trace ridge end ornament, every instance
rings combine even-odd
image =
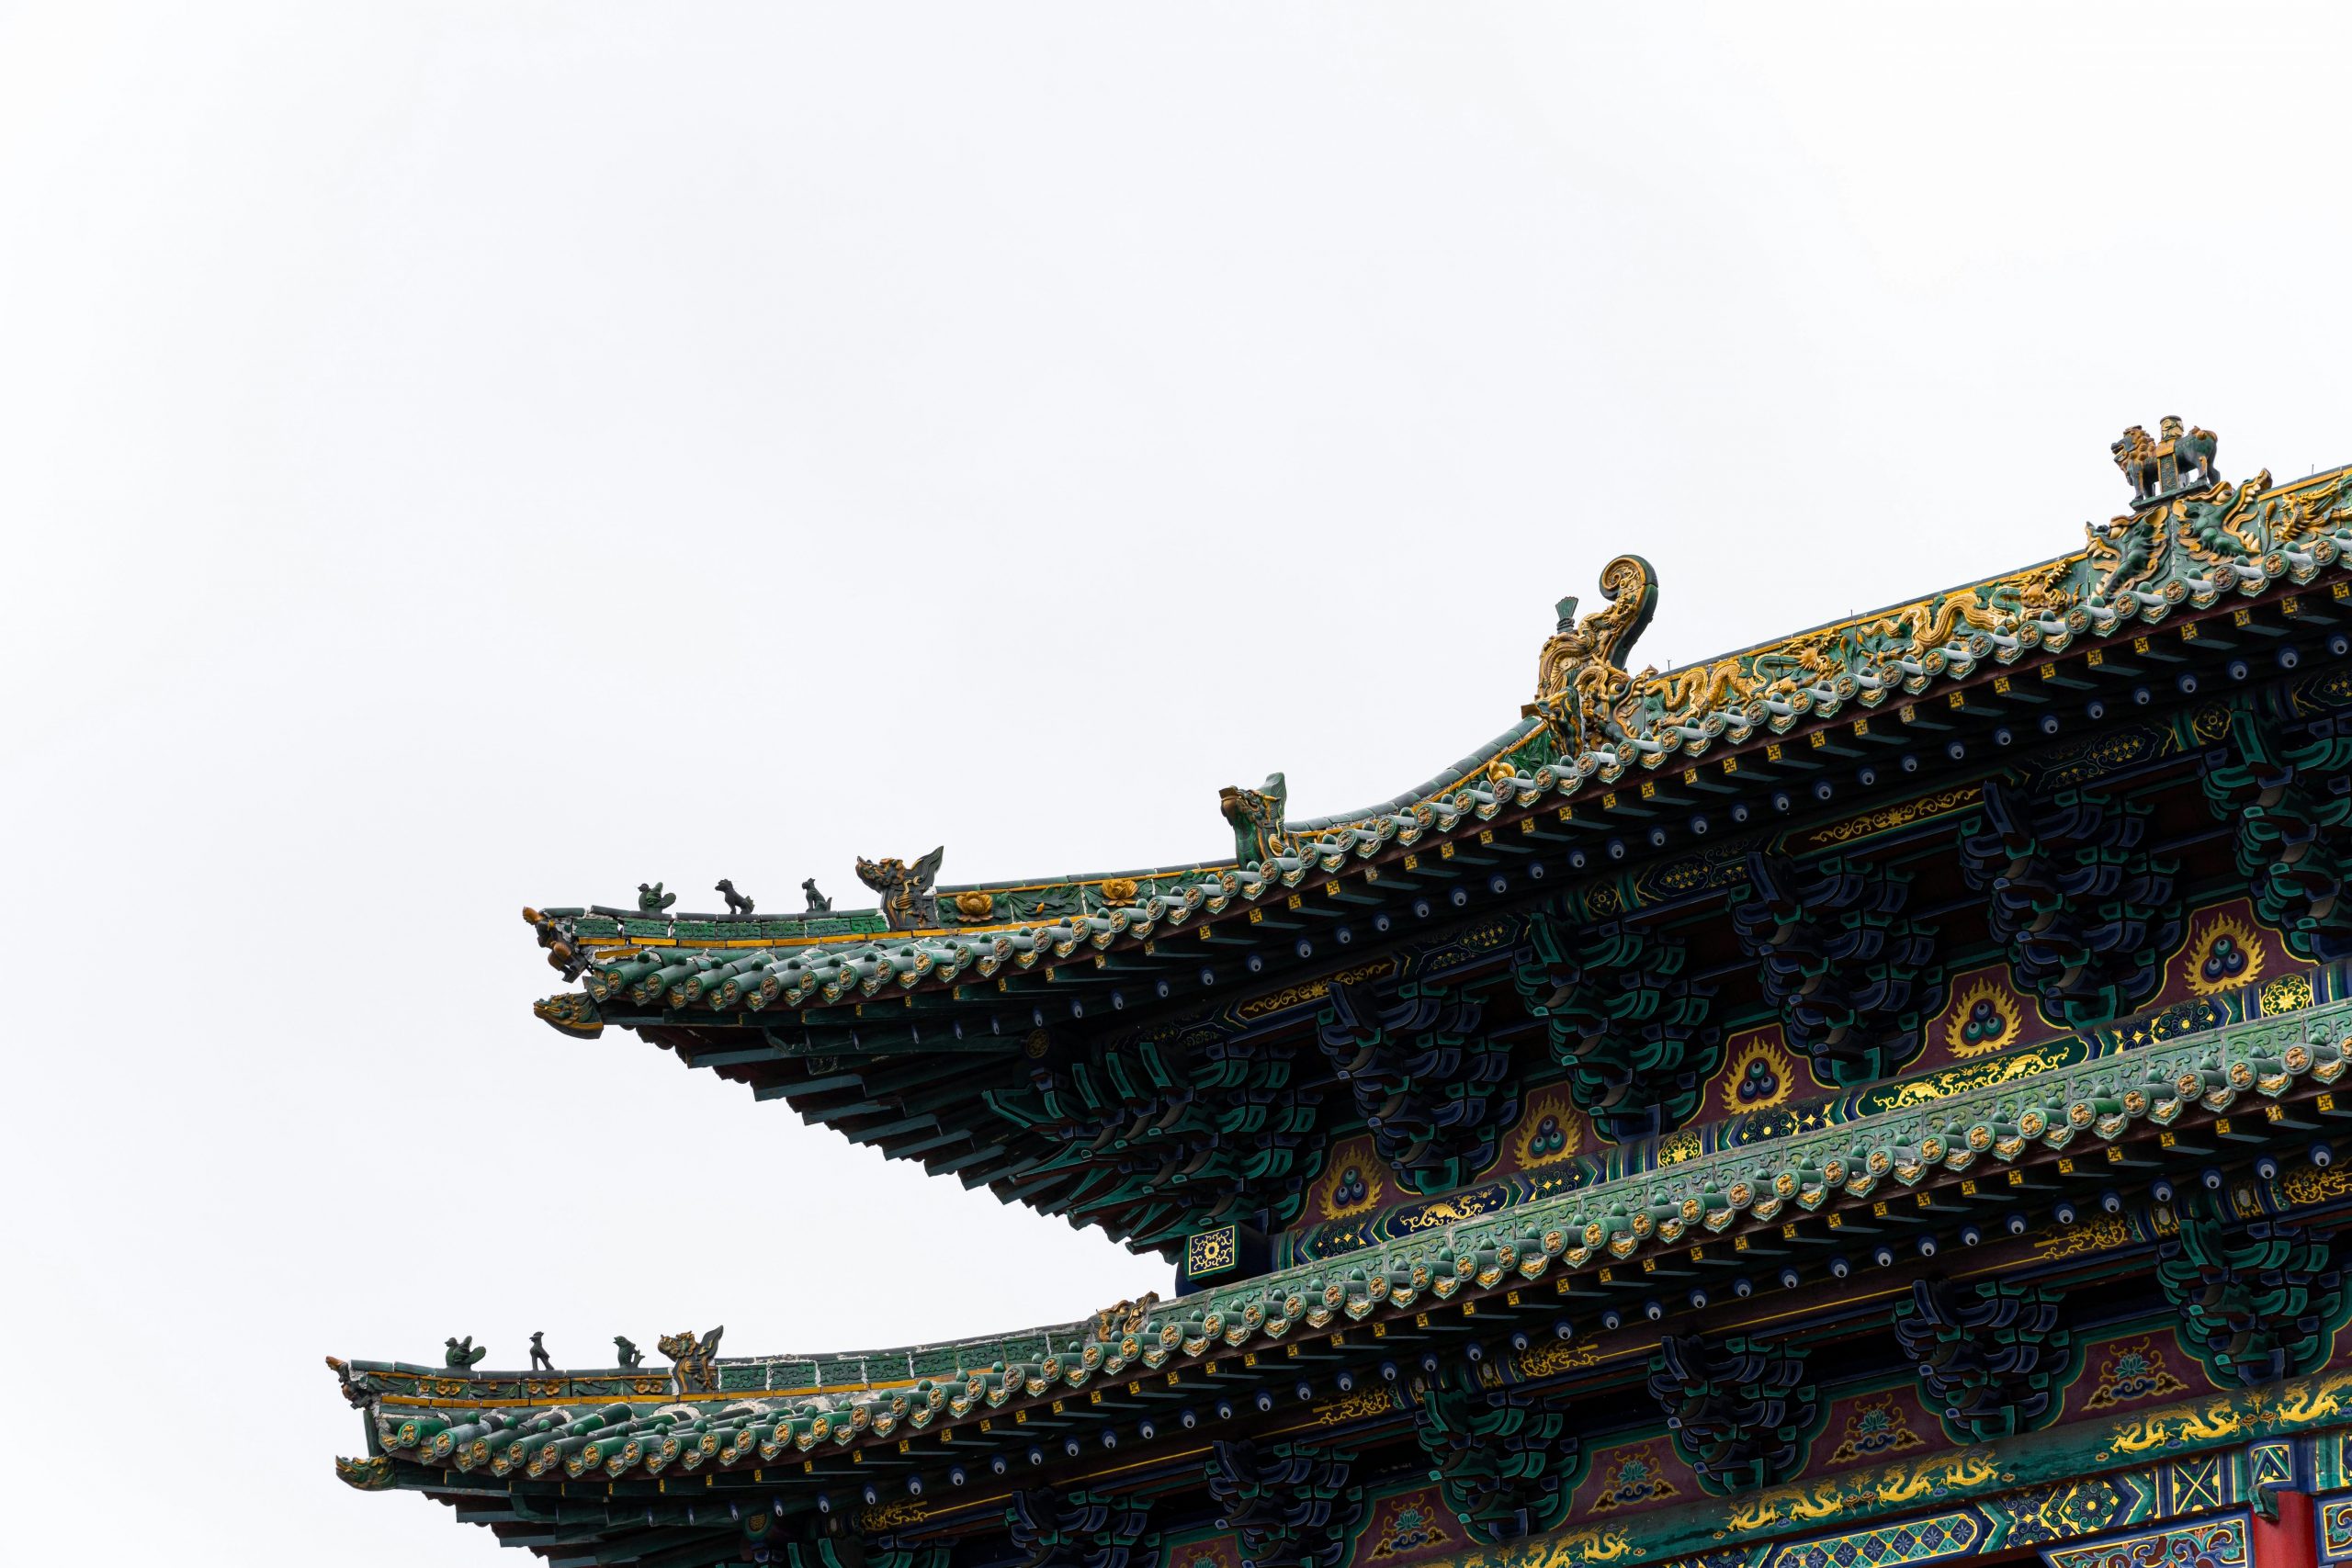
[[[1623,665],[1653,617],[1657,599],[1657,574],[1645,558],[1629,553],[1610,560],[1599,577],[1605,606],[1577,620],[1578,600],[1573,595],[1558,601],[1556,628],[1540,653],[1536,696],[1521,712],[1552,725],[1570,752],[1590,750],[1610,737],[1615,707],[1632,693],[1634,679]]]
[[[719,1388],[719,1376],[716,1363],[716,1351],[724,1331],[723,1325],[699,1336],[690,1329],[677,1334],[658,1336],[657,1349],[673,1361],[673,1374],[679,1394],[715,1392]]]
[[[2133,508],[2151,505],[2181,491],[2211,489],[2222,483],[2216,467],[2218,436],[2200,427],[2188,427],[2178,415],[2163,416],[2157,435],[2152,439],[2141,425],[2131,426],[2109,446],[2115,462],[2133,489]]]
[[[1219,791],[1220,811],[1234,829],[1237,862],[1239,865],[1263,864],[1292,850],[1295,840],[1283,828],[1288,795],[1284,773],[1277,772],[1269,775],[1260,789],[1252,790],[1238,786],[1226,786]]]
[[[2300,584],[2341,557],[2348,542],[2343,525],[2352,521],[2352,478],[2333,472],[2322,484],[2276,488],[2267,468],[2235,485],[2221,478],[2216,462],[2218,438],[2213,433],[2166,415],[2154,438],[2135,425],[2111,445],[2112,455],[2134,492],[2128,510],[2104,524],[2086,524],[2091,580],[2081,586],[2079,602],[2095,619],[2112,607],[2155,618],[2183,602],[2205,609],[2225,592],[2251,592],[2284,576]]]
[[[880,912],[888,929],[895,931],[934,928],[941,924],[933,884],[944,857],[944,844],[910,864],[890,856],[873,863],[859,856],[854,866],[860,881],[881,896]]]

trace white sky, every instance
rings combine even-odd
[[[1161,1265],[845,1145],[622,1033],[579,1044],[537,1023],[527,1004],[557,987],[515,911],[731,878],[768,907],[794,908],[802,876],[857,903],[851,857],[947,848],[948,880],[1114,869],[1222,852],[1216,789],[1285,769],[1302,817],[1386,797],[1512,722],[1557,599],[1628,546],[1657,563],[1663,605],[1641,658],[1678,661],[2064,550],[2124,498],[2105,444],[2173,412],[2221,431],[2225,471],[2295,473],[2352,458],[2345,13],[2228,6],[1740,8],[403,6],[0,6],[0,637],[11,709],[0,752],[7,1164],[0,1473],[11,1559],[361,1565],[499,1562],[489,1540],[417,1499],[349,1494],[328,1462],[363,1443],[321,1357],[432,1359],[446,1335],[474,1334],[508,1367],[537,1327],[562,1360],[723,1321],[731,1353],[878,1346],[1070,1317],[1167,1280]]]

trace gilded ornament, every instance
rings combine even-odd
[[[1965,1091],[2012,1081],[2069,1066],[2064,1047],[2050,1047],[2023,1052],[1964,1067],[1945,1070],[1905,1082],[1873,1109],[1890,1111],[1928,1104]],[[2038,1127],[2041,1119],[2032,1116]]]
[[[995,906],[994,896],[983,891],[971,890],[956,894],[954,897],[954,906],[958,915],[967,919],[985,919],[993,914]]]
[[[1747,1043],[1734,1055],[1723,1072],[1717,1104],[1724,1112],[1734,1114],[1769,1111],[1789,1102],[1797,1089],[1797,1065],[1792,1055],[1775,1043],[1768,1030],[1750,1038]]]
[[[2048,1261],[2109,1250],[2128,1245],[2132,1239],[2129,1224],[2121,1216],[2101,1214],[2070,1226],[2037,1233],[2030,1240],[2037,1261]]]
[[[2278,978],[2263,987],[2259,994],[2262,1016],[2269,1016],[2307,1009],[2314,1004],[2314,993],[2312,981],[2304,976],[2287,976]]]
[[[1504,1189],[1496,1187],[1430,1201],[1415,1210],[1401,1213],[1396,1218],[1396,1228],[1408,1233],[1414,1233],[1471,1219],[1502,1205],[1508,1196]]]
[[[1622,665],[1655,613],[1657,592],[1655,570],[1643,558],[1628,554],[1611,560],[1600,575],[1605,607],[1578,621],[1574,596],[1559,601],[1556,630],[1540,653],[1536,694],[1525,712],[1544,719],[1557,735],[1564,749],[1570,756],[1597,748],[1617,728],[1616,710],[1633,691],[1634,681]]]
[[[2352,1168],[2332,1165],[2322,1167],[2305,1163],[2290,1168],[2280,1179],[2280,1190],[2290,1204],[2301,1207],[2335,1200],[2352,1192]]]
[[[1363,1389],[1337,1400],[1313,1405],[1313,1417],[1317,1426],[1336,1426],[1387,1414],[1396,1407],[1390,1391],[1385,1385]]]
[[[1237,864],[1242,866],[1265,865],[1296,848],[1296,841],[1284,826],[1287,797],[1286,779],[1282,773],[1271,773],[1257,791],[1228,785],[1220,791],[1220,809],[1235,833]]]
[[[1424,1489],[1384,1500],[1363,1539],[1370,1546],[1362,1560],[1370,1562],[1385,1562],[1408,1555],[1426,1556],[1431,1549],[1457,1544],[1441,1518],[1435,1492]]]
[[[1338,1221],[1374,1211],[1387,1195],[1384,1167],[1380,1166],[1370,1140],[1358,1138],[1348,1140],[1332,1152],[1329,1169],[1315,1187],[1314,1210],[1323,1221]]]
[[[1140,889],[1138,882],[1133,878],[1121,877],[1107,880],[1102,884],[1101,892],[1105,902],[1115,907],[1131,906],[1137,898]]]
[[[583,1038],[594,1038],[600,1034],[604,1026],[599,1010],[592,998],[585,992],[571,992],[541,999],[533,1004],[534,1014],[561,1032]]]
[[[393,1461],[385,1454],[360,1459],[335,1458],[336,1476],[348,1485],[360,1490],[379,1490],[390,1486],[393,1480]]]
[[[2218,915],[2199,921],[2188,943],[2181,961],[2180,976],[2193,996],[2207,997],[2256,983],[2261,977],[2266,961],[2265,943],[2250,924],[2233,915]]]
[[[724,1332],[723,1325],[698,1337],[692,1330],[658,1337],[657,1348],[673,1360],[673,1374],[679,1393],[715,1392],[719,1385],[715,1351]]]
[[[1522,1378],[1540,1378],[1598,1365],[1600,1359],[1599,1343],[1588,1338],[1563,1340],[1555,1338],[1537,1343],[1516,1358],[1516,1369]]]
[[[1893,1393],[1857,1401],[1848,1416],[1839,1445],[1830,1453],[1830,1464],[1852,1463],[1923,1446],[1925,1441],[1912,1427],[1897,1395]]]
[[[2164,416],[2156,437],[2152,439],[2141,425],[2132,426],[2109,447],[2114,460],[2133,490],[2133,506],[2146,506],[2179,491],[2216,487],[2221,482],[2214,468],[2219,438],[2203,428],[2188,429],[2178,416]]]
[[[1653,1440],[1616,1450],[1603,1462],[1595,1463],[1597,1493],[1588,1506],[1590,1512],[1602,1512],[1655,1503],[1681,1494],[1669,1477],[1664,1442]]]
[[[920,1499],[910,1497],[892,1501],[888,1504],[860,1509],[856,1516],[857,1526],[863,1532],[875,1533],[908,1525],[922,1523],[929,1517],[929,1507]]]
[[[1555,1545],[1555,1562],[1584,1563],[1605,1563],[1646,1556],[1646,1551],[1633,1544],[1625,1529],[1615,1528],[1604,1529],[1590,1529],[1558,1538]]]
[[[859,880],[881,896],[880,912],[888,928],[893,931],[934,928],[939,924],[936,898],[932,887],[944,858],[944,845],[910,863],[888,856],[872,863],[859,856],[854,863]]]
[[[1234,1226],[1228,1225],[1192,1235],[1187,1241],[1185,1272],[1188,1278],[1197,1279],[1230,1269],[1238,1262],[1238,1233]]]
[[[1976,980],[1953,999],[1944,1031],[1944,1044],[1951,1055],[1963,1058],[1990,1055],[2015,1043],[2024,1029],[2022,1009],[2017,998],[2007,987],[1988,977]]]
[[[1548,1093],[1535,1098],[1521,1119],[1521,1131],[1515,1143],[1515,1152],[1521,1168],[1534,1168],[1572,1157],[1581,1150],[1583,1122],[1564,1096]]]
[[[1971,784],[1934,793],[1912,801],[1873,811],[1814,830],[1807,841],[1815,846],[1836,845],[1975,806],[1983,802],[1982,785]]]
[[[1235,1015],[1247,1022],[1289,1009],[1327,999],[1334,985],[1351,985],[1389,976],[1396,969],[1396,960],[1385,957],[1340,972],[1329,977],[1285,987],[1256,996],[1238,1005]]]
[[[2112,1346],[2101,1361],[2093,1379],[2093,1392],[2082,1407],[2086,1411],[2100,1411],[2140,1401],[2188,1391],[2188,1385],[2172,1373],[2162,1350],[2151,1337]]]

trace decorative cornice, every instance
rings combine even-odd
[[[2244,1099],[2271,1106],[2338,1079],[2352,1039],[2352,1000],[2150,1045],[1770,1143],[1702,1155],[1655,1171],[1520,1205],[1424,1235],[1156,1304],[1139,1326],[1122,1322],[1115,1339],[1098,1338],[1085,1323],[1032,1332],[1038,1359],[1007,1361],[896,1387],[808,1395],[743,1390],[708,1418],[711,1437],[685,1463],[768,1464],[784,1456],[841,1451],[1057,1398],[1095,1383],[1279,1348],[1287,1338],[1424,1312],[1433,1303],[1555,1279],[1562,1292],[1577,1274],[1606,1284],[1613,1270],[1668,1252],[1791,1224],[1807,1214],[1868,1205],[1880,1193],[1973,1179],[2018,1165],[2199,1118],[2227,1118]],[[602,1471],[610,1477],[639,1466],[653,1475],[669,1463],[658,1443],[631,1450],[605,1440],[559,1454],[552,1428],[499,1443],[502,1429],[454,1432],[492,1400],[467,1397],[477,1379],[428,1376],[435,1398],[457,1408],[379,1423],[379,1447],[400,1459],[426,1445],[454,1469]],[[420,1381],[378,1364],[353,1363],[341,1377],[390,1409]],[[615,1436],[654,1436],[675,1419],[623,1404]],[[628,1399],[619,1379],[603,1398]]]
[[[2170,492],[2089,531],[2086,547],[2047,562],[1669,671],[1625,672],[1610,660],[1630,647],[1657,592],[1654,573],[1638,557],[1619,557],[1602,574],[1609,609],[1572,623],[1547,642],[1529,718],[1477,753],[1476,763],[1375,811],[1311,823],[1244,822],[1269,852],[1256,860],[994,888],[988,918],[1033,905],[1050,913],[1028,920],[810,939],[804,925],[625,917],[576,908],[526,912],[553,965],[571,976],[586,968],[593,1002],[635,992],[651,974],[667,976],[646,1000],[725,1011],[830,1006],[992,978],[1158,937],[1282,899],[1314,874],[1334,874],[1425,841],[1448,849],[1505,811],[1573,803],[1587,794],[1832,720],[1850,708],[1910,710],[1915,699],[1965,683],[1985,669],[2140,637],[2166,617],[2336,573],[2338,597],[2352,597],[2344,555],[2352,546],[2352,469],[2337,469],[2275,489],[2267,471],[2239,484]],[[567,1032],[584,1033],[594,1011],[551,998],[540,1015]],[[1241,797],[1276,799],[1264,792],[1228,792],[1227,810]],[[719,972],[707,987],[682,984],[705,972]],[[741,982],[722,1002],[723,979]]]

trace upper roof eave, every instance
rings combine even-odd
[[[808,949],[817,976],[784,992],[790,1006],[821,1005],[933,987],[1125,943],[1284,893],[1310,873],[1333,874],[1396,848],[1475,831],[1503,809],[1572,799],[1583,790],[1833,722],[1850,708],[1904,703],[1983,677],[1984,667],[2026,667],[2062,656],[2076,644],[2139,636],[2178,610],[2209,611],[2227,596],[2248,600],[2333,573],[2340,592],[2352,583],[2343,570],[2352,541],[2352,468],[2340,468],[2273,488],[2267,477],[2169,495],[2096,529],[2084,548],[2000,575],[1828,623],[1665,673],[1622,668],[1634,632],[1623,604],[1655,600],[1655,578],[1639,558],[1619,558],[1603,575],[1611,605],[1556,633],[1543,653],[1541,690],[1521,722],[1419,788],[1362,813],[1293,822],[1281,818],[1279,794],[1229,790],[1227,815],[1257,856],[1048,882],[981,883],[947,891],[944,908],[969,903],[956,924],[896,931],[854,930],[796,936],[780,922],[662,920],[654,930],[589,929],[581,914],[528,911],[555,965],[575,974],[588,957],[632,949]],[[826,918],[854,926],[875,919],[845,912]]]

